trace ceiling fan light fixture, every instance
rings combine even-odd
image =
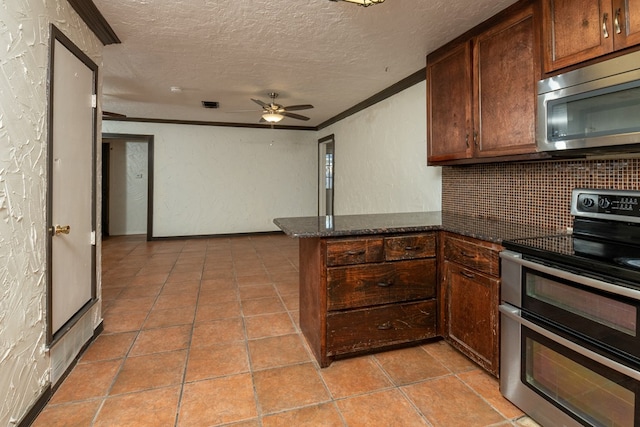
[[[276,123],[282,120],[285,117],[281,114],[275,113],[263,113],[262,118],[266,121],[270,123]]]
[[[347,2],[356,4],[360,6],[366,7],[374,5],[383,3],[385,0],[329,0],[332,1],[345,1]]]

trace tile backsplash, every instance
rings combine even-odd
[[[442,168],[442,183],[443,187],[442,210],[491,219],[497,219],[559,230],[563,230],[571,226],[570,204],[571,192],[574,188],[595,188],[640,190],[640,158],[608,160],[580,160],[525,163],[506,163],[465,166],[450,166]]]

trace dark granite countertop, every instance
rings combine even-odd
[[[428,212],[323,216],[284,218],[276,218],[273,222],[289,236],[301,238],[316,237],[331,237],[365,235],[433,231],[443,230],[496,243],[500,243],[504,240],[559,234],[554,230],[491,219],[474,217],[447,212],[434,211]]]

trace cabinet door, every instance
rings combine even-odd
[[[455,47],[436,56],[428,56],[427,61],[427,111],[428,145],[428,162],[433,162],[472,157],[471,130],[471,91],[472,87],[470,43],[462,43]]]
[[[499,355],[498,342],[498,327],[499,279],[481,274],[446,260],[444,264],[447,295],[447,337],[453,345],[493,374],[497,376]]]
[[[611,0],[543,0],[543,34],[545,50],[545,71],[549,72],[600,56],[613,51],[613,42],[614,36]]]
[[[474,88],[478,101],[475,106],[474,119],[474,128],[478,135],[474,138],[476,157],[489,157],[536,152],[535,131],[536,84],[540,77],[540,69],[538,44],[536,40],[536,25],[533,7],[529,7],[476,37],[474,47],[474,62],[475,66],[474,81]]]
[[[640,44],[640,0],[613,0],[613,17],[614,45],[616,50]]]

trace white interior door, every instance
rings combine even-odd
[[[55,40],[53,64],[52,99],[52,129],[50,169],[50,251],[50,314],[52,335],[59,331],[93,298],[95,272],[94,229],[93,197],[94,187],[94,137],[95,133],[94,110],[94,71],[63,45],[59,40]]]

